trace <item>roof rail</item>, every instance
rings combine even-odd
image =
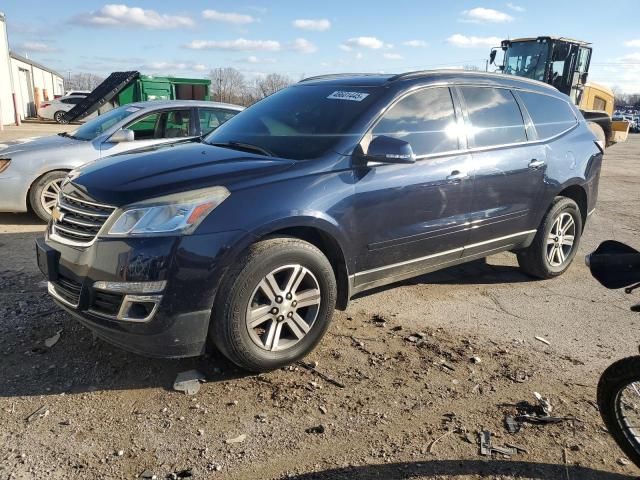
[[[394,76],[391,77],[386,81],[391,82],[396,81],[402,79],[409,78],[426,74],[430,74],[434,73],[434,70],[419,70],[415,71],[412,71],[394,75]]]
[[[354,76],[370,76],[378,74],[366,73],[334,73],[332,74],[326,74],[308,77],[301,80],[298,83],[315,80],[323,79],[336,78]]]

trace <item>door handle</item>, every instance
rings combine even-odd
[[[537,169],[541,168],[545,165],[545,161],[542,160],[532,159],[529,164],[528,167],[531,169]]]
[[[453,170],[450,175],[446,177],[446,181],[453,183],[458,183],[468,178],[468,174],[466,172],[462,172],[458,170]]]

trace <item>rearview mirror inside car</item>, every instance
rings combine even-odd
[[[135,135],[133,130],[127,129],[122,129],[117,131],[109,138],[109,142],[116,143],[131,142],[135,140]]]
[[[398,164],[407,164],[414,163],[416,159],[411,146],[408,142],[395,138],[381,135],[373,139],[370,143],[367,152],[364,157],[369,162],[393,163]]]

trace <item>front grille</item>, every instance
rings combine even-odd
[[[82,285],[69,278],[59,275],[55,282],[53,282],[55,293],[64,300],[74,306],[78,306],[82,287]]]
[[[89,245],[94,239],[102,227],[116,207],[101,204],[77,198],[78,197],[60,193],[56,207],[58,211],[53,213],[52,234],[56,235],[68,243],[79,245]]]
[[[102,291],[98,290],[94,290],[94,294],[92,303],[91,310],[97,313],[109,316],[115,316],[118,314],[123,298],[123,294]]]

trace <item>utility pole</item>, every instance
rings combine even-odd
[[[222,95],[222,79],[220,75],[217,80],[218,84],[219,98],[219,102],[223,102]]]

